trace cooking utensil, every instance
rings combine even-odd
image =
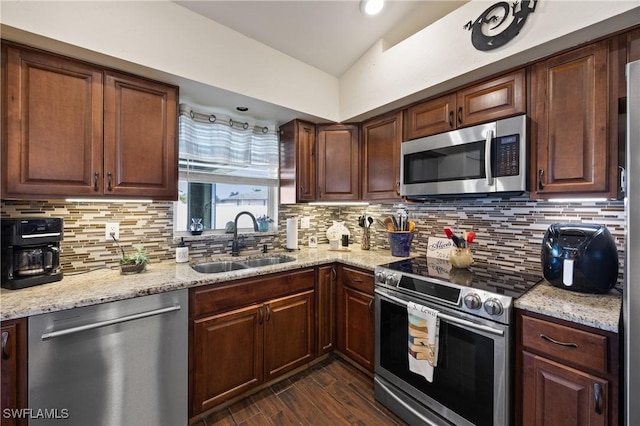
[[[384,222],[384,225],[388,232],[395,232],[396,230],[392,217],[386,217],[383,222]]]
[[[367,219],[368,223],[368,226],[366,227],[371,227],[371,226],[373,223],[373,219],[372,217],[368,217]]]

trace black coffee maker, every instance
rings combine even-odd
[[[577,292],[590,293],[603,293],[609,291],[617,282],[619,264],[616,243],[608,230],[604,225],[590,224],[582,224],[560,223],[551,225],[546,232],[542,244],[541,260],[544,278],[554,286]]]
[[[2,239],[1,248],[1,286],[10,289],[18,289],[62,280],[63,275],[60,263],[60,242],[63,238],[63,218],[20,218],[18,219],[2,219],[1,224],[1,235]]]

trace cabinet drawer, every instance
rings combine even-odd
[[[607,337],[593,333],[575,329],[546,321],[523,316],[522,321],[522,336],[523,346],[543,354],[551,356],[562,361],[566,361],[579,366],[588,368],[594,371],[607,372]]]
[[[373,295],[374,289],[374,283],[373,274],[358,270],[347,267],[341,267],[341,281],[344,286],[353,288],[358,290],[367,294]]]
[[[301,291],[314,288],[315,280],[315,272],[313,268],[286,273],[269,275],[243,280],[234,281],[227,284],[192,289],[190,296],[191,317],[198,317],[202,315],[219,313],[282,296]]]

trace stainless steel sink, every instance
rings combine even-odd
[[[248,259],[231,260],[219,260],[192,264],[191,267],[196,271],[202,273],[219,273],[251,268],[255,268],[259,267],[279,264],[294,261],[296,258],[280,255],[272,255],[270,256],[266,256]]]
[[[226,272],[243,269],[247,269],[249,267],[245,264],[240,262],[230,261],[212,261],[210,262],[206,262],[194,264],[193,263],[192,267],[195,271],[203,273],[219,273]]]
[[[258,267],[279,264],[294,261],[295,259],[291,257],[285,256],[269,256],[267,257],[263,257],[251,259],[248,259],[243,262],[249,266],[247,267]]]

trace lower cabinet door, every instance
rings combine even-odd
[[[232,397],[240,394],[263,382],[264,305],[253,305],[248,307],[200,319],[194,321],[193,340],[198,343],[194,345],[193,370],[194,383],[193,387],[192,416],[211,408]]]
[[[272,300],[265,304],[265,316],[264,320],[265,328],[265,361],[266,375],[265,380],[267,381],[304,364],[312,360],[315,352],[314,315],[314,291],[310,290],[290,296]]]
[[[343,319],[342,326],[342,335],[339,340],[343,346],[341,349],[345,354],[365,368],[370,371],[374,371],[374,336],[375,332],[373,302],[374,300],[372,296],[353,289],[348,287],[343,287],[342,298]]]
[[[609,392],[608,381],[570,367],[524,351],[523,356],[523,426],[550,426],[554,425],[571,426],[595,426],[608,425],[609,408],[607,404]]]

